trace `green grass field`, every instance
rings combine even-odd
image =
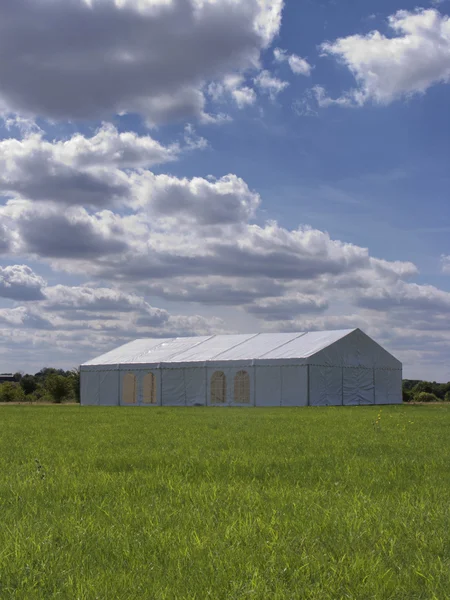
[[[40,407],[0,406],[0,600],[65,598],[73,600],[184,599],[318,599],[442,600],[450,597],[450,406],[385,406],[377,426],[378,408],[229,409],[177,408],[142,409],[50,406]]]

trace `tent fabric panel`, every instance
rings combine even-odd
[[[244,342],[220,354],[219,360],[251,360],[262,356],[280,346],[290,341],[299,335],[298,333],[260,333],[248,339]]]
[[[141,388],[139,397],[140,399],[139,404],[146,406],[154,406],[160,404],[159,393],[159,373],[155,371],[150,371],[139,373]]]
[[[255,402],[257,406],[281,406],[281,367],[277,366],[273,367],[255,367]]]
[[[88,371],[102,371],[100,372],[109,371],[118,371],[120,366],[116,363],[109,363],[111,364],[89,365],[81,365],[80,370],[81,372]]]
[[[185,368],[184,373],[186,404],[187,406],[206,405],[207,381],[206,382],[207,373],[205,368]]]
[[[402,393],[402,369],[397,369],[395,370],[389,370],[389,381],[388,396],[389,404],[402,404],[403,400]]]
[[[209,339],[210,336],[190,336],[192,337],[178,338],[172,338],[162,341],[162,343],[152,348],[147,352],[142,354],[139,359],[142,363],[154,363],[173,362],[174,357],[190,348],[200,345],[205,341]]]
[[[253,365],[260,368],[267,367],[272,367],[279,366],[277,367],[286,366],[298,366],[307,365],[309,359],[303,358],[291,358],[269,359],[264,358],[260,359],[253,360]]]
[[[231,372],[230,369],[220,367],[216,368],[207,368],[207,405],[216,406],[225,406],[229,404],[229,399],[230,385],[232,386]]]
[[[375,404],[394,404],[402,402],[402,370],[375,369]]]
[[[343,405],[357,405],[374,404],[375,402],[374,389],[374,371],[371,369],[347,367],[343,369]]]
[[[98,405],[100,401],[99,392],[99,371],[93,371],[81,370],[80,377],[80,400],[82,405]]]
[[[224,406],[252,406],[254,403],[254,391],[253,376],[254,378],[253,368],[229,368],[220,366],[216,368],[206,368],[207,376],[207,405]],[[250,403],[242,403],[235,400],[235,379],[240,371],[245,371],[248,375],[250,399]],[[221,394],[221,385],[214,373],[223,373],[225,378],[225,395],[224,402],[219,401]]]
[[[311,364],[315,364],[327,366],[357,367],[372,368],[385,368],[398,369],[402,364],[361,330],[356,329],[344,337],[327,346],[311,357]]]
[[[129,371],[125,371],[120,373],[121,388],[121,392],[120,403],[124,405],[138,405],[138,399],[137,395],[138,391],[138,385],[137,378],[135,373]]]
[[[281,366],[281,406],[306,406],[308,402],[308,366]]]
[[[230,375],[232,378],[232,386],[230,404],[234,406],[254,406],[254,370],[252,366],[251,368],[232,369]]]
[[[233,383],[234,387],[233,392],[233,402],[239,404],[245,404],[250,405],[251,400],[250,397],[250,378],[249,374],[247,370],[240,370],[235,374]]]
[[[162,406],[184,406],[186,403],[184,369],[164,369],[161,371],[162,379]]]
[[[297,334],[298,337],[294,339],[290,342],[270,352],[263,357],[269,359],[281,358],[285,359],[292,358],[306,358],[313,355],[346,335],[353,330],[341,330],[339,331],[317,332],[310,332],[303,334]]]
[[[153,347],[162,343],[165,339],[148,338],[150,339],[138,339],[121,346],[85,363],[84,366],[120,363],[127,362],[135,362],[140,355]]]
[[[99,404],[102,406],[115,406],[119,405],[119,370],[109,371],[98,371],[99,397]]]
[[[341,367],[331,367],[310,365],[309,370],[309,397],[310,405],[315,406],[334,406],[343,404],[343,371]]]
[[[176,362],[203,361],[213,360],[219,357],[222,361],[222,354],[227,351],[231,359],[233,356],[233,349],[238,350],[239,345],[248,340],[255,337],[255,334],[237,334],[233,335],[218,335],[207,338],[204,342],[177,354],[175,358]]]

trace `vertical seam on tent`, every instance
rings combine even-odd
[[[310,406],[310,366],[308,363],[307,368],[307,406]]]
[[[183,378],[184,396],[184,404],[186,407],[187,403],[186,386],[186,368],[183,368]]]
[[[344,367],[341,367],[341,405],[344,405]]]
[[[375,380],[375,368],[372,369],[373,373],[373,403],[375,406],[376,402],[375,385],[376,385]]]
[[[253,406],[256,406],[256,367],[254,364],[254,360],[252,361],[253,377]]]
[[[283,374],[282,367],[281,365],[277,368],[279,368],[280,376],[280,400],[279,398],[280,407],[282,406],[283,392]]]
[[[303,332],[296,336],[286,342],[283,343],[278,346],[276,346],[258,357],[258,360],[262,359],[263,357],[280,348],[306,335],[309,332]]]
[[[223,350],[209,359],[207,360],[213,361],[217,359],[222,354],[231,350],[232,350],[249,341],[260,335],[260,333],[257,333],[246,339],[224,350]],[[227,359],[230,360],[234,360],[232,359]]]

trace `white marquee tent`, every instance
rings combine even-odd
[[[321,332],[269,333],[135,340],[82,365],[81,370],[81,401],[82,405],[205,406],[281,406],[393,404],[402,402],[402,364],[384,349],[359,329]]]

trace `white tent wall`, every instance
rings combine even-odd
[[[362,331],[358,329],[356,329],[327,346],[316,353],[311,353],[308,363],[317,365],[330,366],[376,368],[402,369],[401,363]]]
[[[207,382],[207,405],[216,406],[253,406],[255,402],[254,373],[254,367],[244,365],[229,367],[225,365],[208,366],[206,370]],[[242,403],[235,400],[235,379],[239,372],[247,373],[249,381],[249,389],[248,402]],[[215,373],[223,373],[225,380],[225,395],[224,402],[214,402],[212,393],[213,377]]]
[[[186,387],[185,382],[185,369],[171,369],[165,368],[161,370],[162,385],[161,400],[162,405],[167,406],[186,406],[186,396],[185,391]]]
[[[334,367],[309,365],[309,404],[315,406],[334,406],[343,404],[343,371],[342,367]]]
[[[375,369],[374,375],[375,377],[375,404],[395,404],[402,403],[402,370],[380,369]]]
[[[256,406],[306,406],[308,403],[308,369],[306,365],[296,365],[286,366],[276,365],[274,366],[259,366],[255,367],[255,402]]]
[[[111,406],[119,404],[119,373],[117,365],[111,365],[111,368],[99,367],[82,368],[80,372],[80,391],[82,404],[89,405],[94,405]]]
[[[157,406],[161,404],[161,374],[159,369],[150,367],[134,368],[129,366],[125,366],[119,370],[119,391],[120,405],[133,406]],[[135,392],[133,401],[126,397],[124,385],[126,376],[134,376],[135,380]],[[148,400],[150,390],[144,388],[149,385],[148,377],[151,373],[155,379],[154,388],[155,395],[152,402]]]
[[[372,369],[357,367],[345,367],[343,370],[343,405],[358,405],[375,404],[374,376],[374,370]]]
[[[281,366],[257,366],[255,369],[255,394],[257,406],[266,407],[281,405]]]
[[[207,371],[205,367],[184,368],[186,406],[204,406],[207,402]]]
[[[299,366],[281,366],[281,406],[306,406],[308,403],[308,367],[304,365]]]
[[[99,372],[92,370],[84,370],[83,367],[80,371],[80,387],[81,403],[84,405],[99,405]]]

